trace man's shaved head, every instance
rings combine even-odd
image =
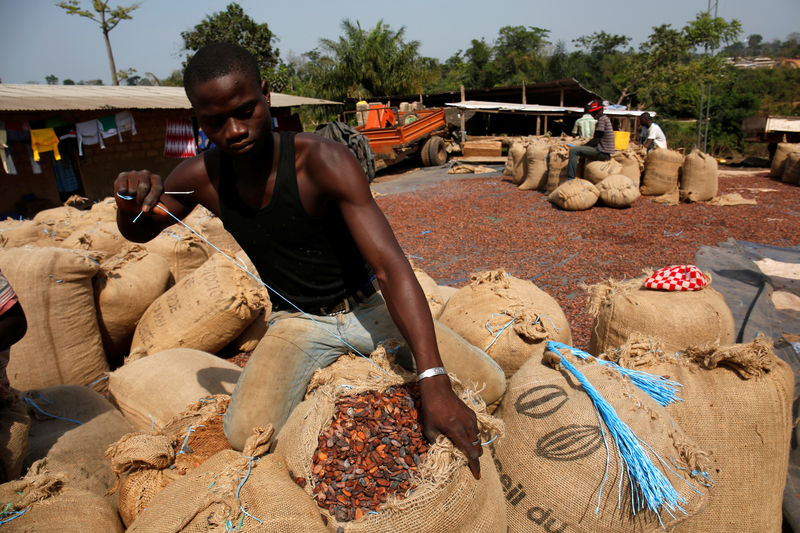
[[[241,73],[247,78],[251,78],[256,85],[260,82],[260,74],[257,62],[253,55],[241,46],[225,42],[208,44],[200,49],[189,61],[184,71],[183,84],[188,95],[194,85],[235,73]]]

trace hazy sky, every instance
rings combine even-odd
[[[340,22],[346,18],[360,22],[363,28],[371,28],[382,18],[394,31],[405,25],[407,40],[419,40],[421,54],[443,60],[460,50],[468,49],[471,39],[485,38],[490,44],[503,26],[537,26],[550,30],[551,42],[564,41],[571,49],[572,39],[598,31],[627,35],[637,44],[649,36],[651,27],[667,23],[679,28],[708,7],[708,0],[604,1],[463,0],[458,2],[408,0],[404,1],[296,0],[292,1],[240,0],[240,4],[256,22],[266,23],[279,40],[276,44],[285,60],[290,52],[299,55],[316,47],[320,38],[336,39],[341,33]],[[54,74],[60,79],[86,80],[100,78],[110,84],[110,72],[100,26],[86,18],[68,15],[51,0],[0,0],[0,47],[5,51],[0,60],[0,78],[5,83],[44,82],[45,75]],[[117,70],[135,68],[141,76],[148,71],[161,78],[180,67],[182,61],[180,32],[191,28],[209,14],[224,9],[229,2],[216,0],[143,0],[133,19],[121,22],[110,34]],[[743,40],[748,34],[760,33],[765,40],[784,39],[791,32],[800,31],[800,0],[718,0],[718,15],[728,19],[739,19],[743,27]],[[111,5],[130,5],[134,0],[112,1]],[[81,0],[87,7],[92,0]]]

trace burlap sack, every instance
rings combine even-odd
[[[28,411],[32,421],[30,430],[29,447],[25,460],[26,467],[39,460],[52,474],[64,473],[71,487],[90,492],[102,497],[116,484],[116,478],[104,456],[105,449],[122,436],[133,431],[133,427],[113,405],[93,390],[73,385],[63,385],[26,392]],[[116,509],[116,498],[108,496],[108,502]]]
[[[771,162],[770,171],[770,177],[777,178],[781,178],[785,170],[786,160],[789,154],[797,150],[800,144],[792,143],[778,143],[775,153]]]
[[[515,141],[511,143],[508,152],[508,156],[511,164],[510,168],[512,180],[514,184],[518,185],[525,181],[527,171],[526,150],[525,144],[519,141]]]
[[[526,152],[527,168],[525,180],[519,186],[519,190],[538,190],[544,188],[547,182],[547,173],[548,157],[550,150],[550,146],[545,142],[539,141],[535,141],[528,145]]]
[[[121,362],[121,358],[128,355],[132,339],[137,323],[149,306],[166,291],[171,278],[168,263],[163,257],[150,253],[141,245],[127,244],[120,253],[102,261],[98,273],[93,282],[99,327],[107,357],[115,362]]]
[[[548,200],[552,203],[563,209],[573,211],[585,210],[590,208],[596,203],[599,196],[599,191],[591,182],[578,178],[567,181],[558,186],[555,190],[548,195]]]
[[[77,223],[83,216],[85,212],[70,206],[60,206],[58,207],[44,210],[37,213],[32,220],[35,222],[43,224],[55,224],[68,220]]]
[[[621,208],[629,207],[636,199],[640,197],[639,187],[628,177],[622,174],[615,174],[607,177],[596,186],[599,193],[599,199],[606,205],[610,207]]]
[[[180,411],[200,398],[218,394],[232,394],[242,369],[211,354],[192,349],[178,348],[164,351],[135,361],[130,361],[109,375],[109,398],[121,411],[138,431],[161,430]]]
[[[45,248],[16,248],[0,250],[0,269],[13,287],[25,312],[28,326],[26,336],[12,347],[7,372],[10,383],[16,389],[25,390],[63,384],[90,385],[98,391],[105,391],[105,381],[99,381],[109,371],[96,318],[92,278],[100,267],[92,252],[49,247]]]
[[[240,528],[244,531],[284,533],[302,533],[328,531],[315,502],[292,480],[283,458],[275,453],[254,459],[231,450],[218,453],[195,470],[175,481],[161,491],[130,527],[127,532],[167,533],[214,532]]]
[[[501,404],[499,413],[506,425],[506,436],[492,444],[491,448],[505,493],[509,532],[554,531],[584,533],[617,533],[623,531],[664,531],[655,511],[637,509],[633,515],[630,489],[635,485],[622,461],[619,447],[586,391],[574,375],[565,369],[556,370],[546,365],[538,358],[532,358],[511,378],[508,391]],[[676,423],[665,409],[614,371],[603,368],[595,362],[582,363],[570,355],[564,355],[599,393],[634,434],[646,444],[643,448],[648,458],[685,500],[680,506],[691,517],[706,505],[706,488],[686,474],[685,470],[707,470],[706,455]],[[672,515],[662,507],[660,517],[666,531],[687,516],[674,509]]]
[[[602,180],[611,175],[622,173],[622,165],[613,158],[606,161],[597,160],[586,162],[583,173],[583,179],[589,181],[595,185],[599,184]]]
[[[176,224],[161,232],[156,238],[144,244],[148,251],[166,259],[170,266],[170,271],[175,282],[178,282],[205,263],[209,256],[206,243],[183,226]]]
[[[122,533],[123,529],[116,511],[101,496],[69,486],[63,475],[51,475],[37,463],[24,478],[0,485],[0,499],[6,507],[2,520],[7,521],[2,525],[3,531],[47,533],[80,532],[91,533]]]
[[[0,228],[0,248],[13,248],[35,243],[45,236],[44,231],[46,227],[31,220],[23,220],[19,221],[7,219]]]
[[[458,292],[459,288],[452,285],[439,285],[439,291],[443,299],[443,304],[446,305],[452,295]]]
[[[799,149],[787,155],[784,172],[782,176],[782,181],[785,183],[796,184],[800,183],[800,149]]]
[[[699,291],[671,291],[644,289],[644,278],[620,282],[609,280],[588,287],[589,299],[589,313],[594,317],[589,348],[590,353],[599,354],[622,346],[633,333],[640,333],[649,338],[662,341],[668,354],[683,350],[690,346],[708,343],[731,344],[734,340],[734,324],[732,315],[721,294],[709,286]]]
[[[674,530],[682,532],[711,531],[725,533],[748,531],[781,531],[781,508],[789,458],[792,427],[793,374],[789,366],[774,355],[770,342],[762,338],[749,343],[721,347],[692,347],[678,356],[660,352],[648,339],[634,337],[620,349],[605,355],[624,366],[669,377],[683,385],[679,394],[684,401],[671,404],[666,410],[694,439],[702,449],[712,453],[716,468],[711,472],[713,496],[707,509],[688,519]]]
[[[235,339],[230,343],[229,348],[237,353],[248,352],[252,352],[257,346],[266,333],[269,325],[269,318],[271,313],[266,311],[266,309],[262,309],[254,321]]]
[[[59,243],[61,247],[96,251],[103,252],[109,256],[119,253],[128,242],[120,233],[115,222],[96,222],[94,223],[81,226],[74,231],[66,238]]]
[[[29,436],[29,430],[31,422],[23,402],[15,397],[0,404],[0,482],[4,483],[19,477],[21,473],[25,456],[28,448]]]
[[[640,183],[641,173],[644,168],[644,156],[636,150],[630,148],[623,151],[617,151],[611,158],[621,164],[622,168],[619,173],[624,175],[631,179],[638,188]]]
[[[543,193],[548,194],[555,190],[562,183],[567,180],[567,168],[569,157],[569,147],[565,144],[560,142],[551,146],[548,156],[548,166],[547,181]]]
[[[116,201],[114,197],[107,197],[102,200],[93,204],[88,213],[84,213],[84,218],[97,222],[112,222],[116,223],[117,209]]]
[[[712,156],[695,149],[686,157],[681,169],[680,186],[680,197],[681,201],[697,202],[710,200],[717,195],[718,187],[718,167],[717,160]]]
[[[327,510],[319,509],[328,521],[330,532],[340,527],[349,532],[413,531],[420,533],[448,531],[481,532],[506,532],[506,523],[500,483],[488,452],[480,459],[481,479],[476,481],[466,465],[466,457],[441,435],[431,446],[425,459],[420,466],[414,489],[403,499],[391,498],[374,514],[366,514],[361,519],[340,523]],[[312,457],[318,446],[319,435],[331,424],[338,397],[372,391],[382,391],[413,379],[412,375],[397,367],[391,367],[380,348],[369,357],[379,369],[363,358],[342,358],[328,368],[317,371],[309,388],[314,390],[292,413],[278,435],[275,452],[285,457],[289,471],[305,480],[305,491],[310,496],[313,492]],[[496,435],[502,435],[502,422],[485,413],[485,403],[471,389],[463,389],[456,379],[453,388],[478,417],[478,425],[487,440]]]
[[[196,231],[206,239],[210,244],[204,242],[209,257],[213,255],[217,251],[211,245],[220,250],[230,250],[234,255],[242,252],[241,247],[232,235],[225,229],[221,220],[209,210],[201,205],[197,205],[189,215],[183,219],[184,224]]]
[[[647,155],[641,189],[641,194],[652,196],[664,195],[678,189],[679,173],[685,157],[679,152],[667,149],[656,148],[650,151]]]
[[[450,298],[439,320],[472,344],[488,353],[503,369],[507,378],[511,377],[526,359],[540,357],[545,349],[547,340],[554,340],[568,344],[572,342],[568,321],[556,300],[529,281],[509,276],[503,269],[473,274],[470,284],[462,288]]]
[[[203,265],[172,287],[149,306],[137,324],[131,346],[131,357],[139,357],[172,348],[185,347],[215,353],[228,344],[244,331],[268,303],[268,291],[221,254],[215,254]]]
[[[438,284],[423,270],[415,267],[413,270],[416,277],[425,295],[431,314],[434,319],[438,317],[444,305],[444,301],[441,295]]]

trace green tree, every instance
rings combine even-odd
[[[511,26],[505,26],[500,28],[493,50],[494,69],[498,80],[503,84],[513,84],[542,81],[544,77],[546,62],[544,55],[545,47],[551,43],[547,39],[550,30],[537,27]]]
[[[46,81],[48,85],[57,85],[58,83],[58,77],[52,74],[45,76],[45,81]]]
[[[63,80],[62,85],[75,85],[75,84],[74,80],[68,78]]]
[[[92,0],[92,11],[81,8],[79,0],[66,0],[57,3],[57,6],[63,8],[69,15],[78,15],[82,17],[88,18],[100,25],[103,35],[107,51],[112,78],[112,85],[118,85],[117,72],[110,42],[109,33],[123,20],[133,19],[131,13],[140,7],[139,3],[133,4],[129,6],[117,6],[112,9],[109,5],[109,0]]]
[[[262,78],[268,81],[273,89],[279,92],[283,89],[276,71],[279,61],[279,50],[273,47],[273,40],[277,40],[269,28],[267,23],[258,23],[245,13],[242,7],[237,2],[232,2],[222,11],[207,16],[192,29],[181,33],[187,55],[184,67],[198,49],[208,44],[219,42],[228,42],[237,44],[248,50],[256,59]]]
[[[466,64],[466,78],[467,86],[471,88],[485,88],[494,86],[497,78],[492,59],[493,50],[491,46],[486,43],[484,39],[478,40],[473,39],[470,46],[465,52]]]

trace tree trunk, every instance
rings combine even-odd
[[[119,85],[115,64],[108,34],[108,31],[103,33],[109,60],[109,63],[112,75],[112,85]]]

